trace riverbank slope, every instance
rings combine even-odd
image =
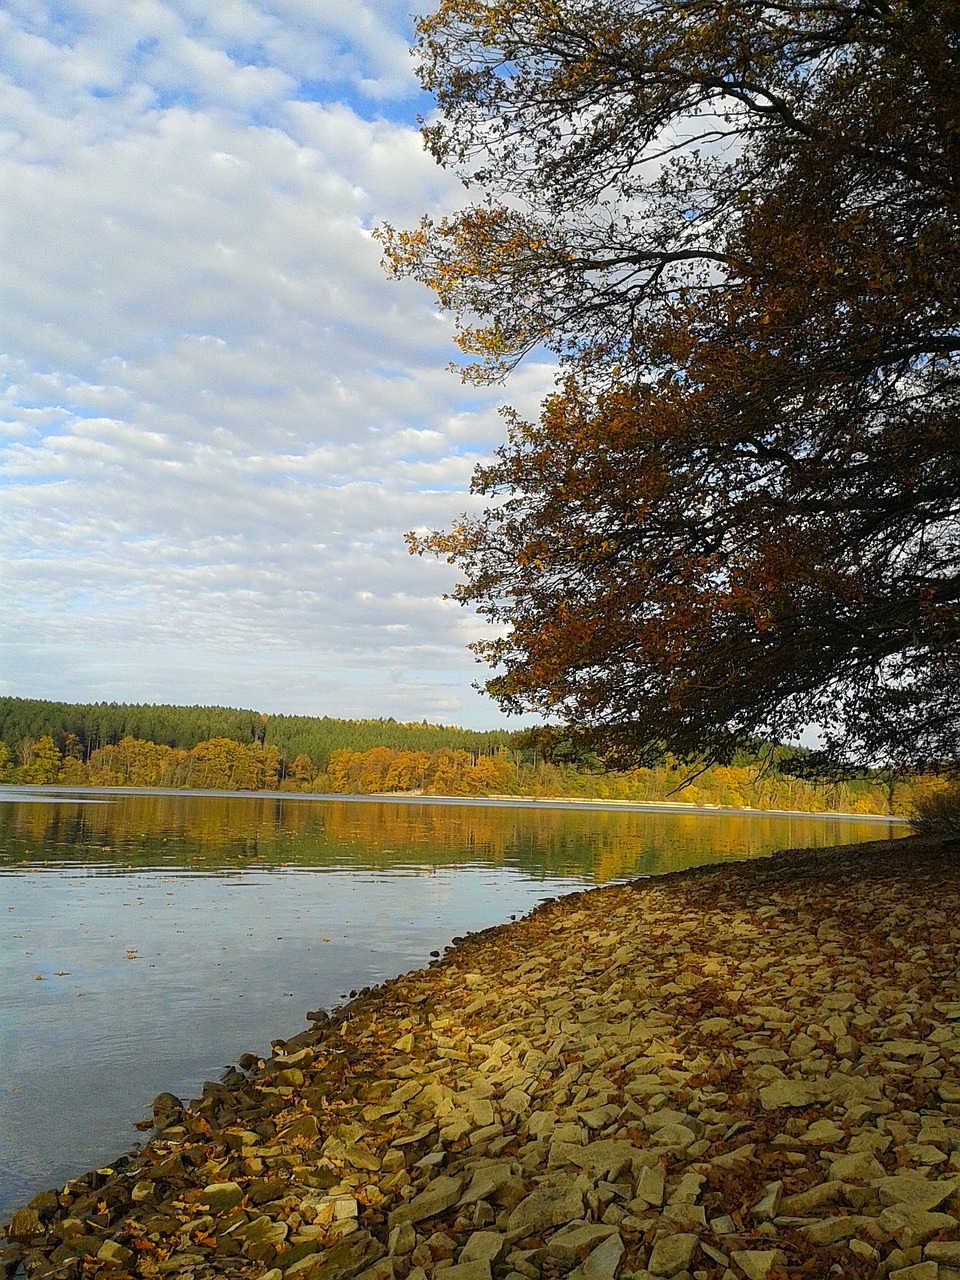
[[[960,1280],[960,856],[935,842],[910,838],[729,864],[580,893],[546,904],[524,920],[467,938],[433,966],[384,984],[259,1060],[251,1055],[188,1108],[166,1095],[155,1102],[157,1127],[144,1151],[47,1194],[13,1215],[5,1247],[33,1276],[228,1276],[296,1280],[556,1280],[594,1280],[629,1275],[722,1280],[891,1275],[897,1280]]]

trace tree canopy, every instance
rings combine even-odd
[[[479,517],[464,517],[451,531],[413,536],[413,548],[448,556],[465,574],[455,594],[500,628],[475,648],[496,670],[486,686],[507,710],[537,710],[622,758],[642,760],[666,747],[683,758],[723,758],[755,738],[795,739],[806,724],[819,725],[825,746],[814,762],[926,767],[960,760],[960,434],[957,429],[960,253],[960,10],[947,0],[880,3],[746,0],[446,0],[417,24],[421,79],[440,109],[423,133],[436,158],[475,187],[480,197],[455,217],[380,232],[390,269],[426,282],[456,317],[470,377],[497,378],[538,345],[559,355],[562,373],[536,424],[508,415],[508,442],[474,475],[473,492],[493,499]]]

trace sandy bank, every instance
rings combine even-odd
[[[893,1276],[895,1280],[960,1280],[960,855],[913,838],[785,855],[589,891],[546,904],[522,921],[468,938],[435,965],[388,983],[282,1045],[268,1061],[250,1056],[185,1110],[170,1096],[156,1100],[157,1128],[145,1150],[36,1199],[12,1218],[7,1260],[23,1259],[29,1276],[226,1276],[297,1280],[596,1280],[633,1275],[691,1280],[774,1280],[778,1277]]]

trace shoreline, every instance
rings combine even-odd
[[[25,1262],[28,1276],[229,1276],[281,1280],[600,1280],[619,1275],[765,1280],[787,1275],[897,1276],[899,1280],[960,1280],[960,859],[940,842],[915,838],[773,854],[582,891],[543,903],[524,919],[469,935],[432,964],[367,991],[297,1036],[275,1043],[271,1059],[248,1054],[187,1108],[167,1094],[155,1100],[156,1129],[143,1150],[40,1196],[13,1215],[5,1263]]]
[[[455,796],[400,792],[386,792],[359,794],[280,791],[238,791],[110,786],[69,786],[57,784],[1,784],[0,800],[37,801],[62,799],[105,798],[127,795],[143,796],[190,797],[270,798],[279,800],[363,803],[386,803],[536,808],[573,808],[589,811],[596,810],[683,813],[702,815],[749,816],[834,820],[839,819],[910,826],[910,819],[902,816],[827,810],[818,811],[722,806],[714,804],[696,805],[681,801],[641,801],[578,797],[540,797],[503,795],[475,796]]]

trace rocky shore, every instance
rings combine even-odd
[[[586,892],[548,903],[520,922],[467,937],[435,964],[366,993],[261,1059],[250,1054],[188,1106],[168,1094],[156,1099],[154,1133],[143,1150],[44,1194],[14,1214],[0,1247],[0,1265],[30,1277],[258,1277],[262,1280],[642,1280],[780,1280],[784,1277],[891,1277],[895,1280],[960,1280],[960,853],[911,838],[733,864]]]

